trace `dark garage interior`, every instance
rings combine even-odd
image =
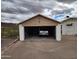
[[[56,38],[56,27],[54,26],[43,26],[41,27],[24,27],[24,32],[25,30],[24,34],[25,32],[25,38],[34,36],[43,37],[51,37]]]

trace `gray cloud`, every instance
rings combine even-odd
[[[1,6],[2,15],[1,13],[2,17],[1,15],[2,21],[9,22],[13,22],[11,21],[16,22],[18,22],[28,18],[33,15],[37,13],[43,13],[49,16],[50,14],[51,17],[54,16],[61,14],[65,13],[63,14],[66,15],[72,15],[72,16],[76,15],[76,4],[75,0],[70,1],[72,0],[62,0],[64,1],[60,0],[2,0],[1,4],[2,8]],[[48,11],[45,11],[46,10]]]
[[[52,15],[57,14],[65,14],[72,13],[70,12],[75,10],[72,8],[68,9],[64,9],[60,11],[56,10],[54,10],[52,11]]]
[[[8,12],[12,13],[10,12],[15,13],[24,13],[33,12],[33,13],[37,12],[41,12],[43,7],[42,6],[32,2],[27,1],[23,0],[25,1],[21,0],[23,1],[16,0],[18,1],[15,0],[12,2],[8,0],[7,1],[3,1],[2,4],[2,12]],[[28,11],[26,10],[29,9]],[[8,1],[8,5],[7,3]],[[6,3],[3,3],[4,2]],[[6,5],[5,6],[5,4],[6,4]],[[10,7],[10,5],[11,5],[11,6]]]
[[[76,0],[56,0],[59,2],[70,3],[75,2],[73,1],[78,1]]]

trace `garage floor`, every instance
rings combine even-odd
[[[2,54],[2,59],[76,59],[76,36],[61,36],[63,37],[61,42],[56,42],[56,40],[51,39],[53,38],[49,38],[41,37],[42,38],[37,37],[33,37],[28,39],[23,42],[18,41],[18,42],[7,49],[8,50],[3,53]]]

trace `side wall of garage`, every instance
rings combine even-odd
[[[21,23],[19,26],[19,37],[20,41],[24,41],[25,36],[24,35],[24,27]]]
[[[57,41],[61,41],[61,24],[60,24],[56,26],[56,39]]]

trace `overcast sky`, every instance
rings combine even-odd
[[[76,11],[77,7],[76,9],[77,1],[75,0],[2,0],[1,5],[2,5],[1,9],[2,13],[1,12],[2,22],[4,22],[17,23],[21,21],[25,20],[38,13],[45,14],[43,15],[49,16],[53,19],[58,20],[60,21],[65,19],[67,15],[71,17],[76,17],[76,15],[77,9]]]

